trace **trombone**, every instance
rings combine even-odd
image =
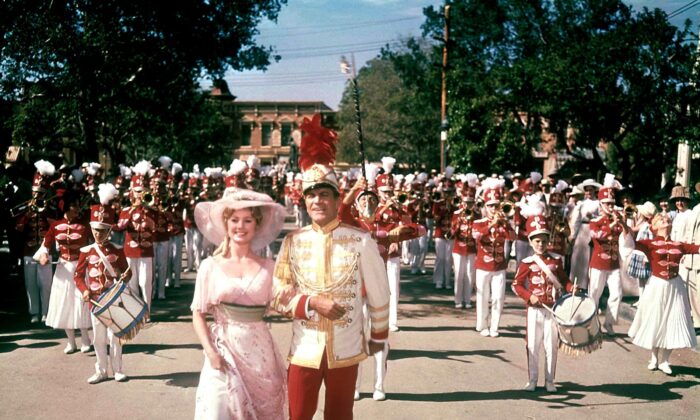
[[[14,218],[29,210],[39,213],[44,212],[50,200],[54,199],[57,195],[54,195],[48,198],[34,197],[13,207],[9,210],[10,216]]]

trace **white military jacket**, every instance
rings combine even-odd
[[[304,367],[319,368],[325,351],[329,368],[340,368],[355,365],[367,357],[366,343],[369,339],[363,316],[363,295],[367,297],[371,326],[371,340],[384,342],[388,337],[389,290],[386,269],[375,242],[367,232],[342,223],[337,219],[323,227],[313,224],[288,234],[284,240],[276,264],[274,277],[275,297],[273,304],[278,311],[293,318],[293,334],[289,357],[290,363]],[[309,309],[307,299],[312,296],[319,296],[331,299],[345,307],[346,311],[342,318],[332,321]],[[292,286],[297,294],[285,306],[279,302],[279,293]]]

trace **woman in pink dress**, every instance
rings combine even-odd
[[[261,258],[254,252],[265,247],[277,237],[284,223],[285,209],[266,195],[246,190],[226,190],[223,198],[214,202],[199,203],[195,209],[195,218],[199,229],[208,240],[219,246],[212,256],[203,261],[198,272],[192,306],[194,328],[204,349],[205,359],[196,396],[195,419],[286,419],[286,366],[279,354],[263,315],[272,296],[272,280],[274,261]],[[206,314],[213,316],[214,322],[207,326]]]

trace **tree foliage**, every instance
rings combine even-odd
[[[15,140],[37,148],[70,146],[86,159],[97,159],[98,150],[105,150],[117,161],[140,150],[144,153],[165,153],[182,144],[185,149],[202,141],[195,133],[213,127],[213,121],[206,118],[204,102],[196,81],[202,77],[219,78],[229,69],[264,68],[272,57],[272,49],[255,44],[256,26],[263,19],[275,19],[285,0],[231,1],[222,0],[170,2],[147,2],[120,0],[71,0],[44,2],[7,0],[0,4],[0,81],[2,99],[19,104],[13,119],[4,123],[10,126]]]
[[[408,40],[400,49],[392,50],[386,49],[381,56],[374,59],[361,69],[357,77],[360,94],[360,101],[365,148],[368,160],[377,161],[384,156],[391,156],[415,169],[422,167],[431,168],[439,167],[439,161],[426,159],[426,156],[433,156],[438,153],[439,141],[439,86],[435,88],[432,78],[430,58],[426,54],[426,46],[414,40]],[[359,163],[359,148],[357,143],[356,118],[352,83],[348,82],[338,111],[338,122],[341,127],[338,157],[340,161]]]
[[[529,151],[539,147],[545,126],[558,140],[558,148],[565,149],[567,127],[576,130],[576,147],[593,150],[600,145],[614,147],[616,173],[626,182],[651,190],[657,184],[644,181],[660,175],[674,160],[674,146],[680,139],[698,144],[700,97],[693,82],[698,80],[692,66],[697,58],[690,37],[690,21],[681,30],[670,24],[665,13],[659,9],[635,11],[619,0],[544,0],[522,1],[494,0],[452,0],[450,4],[449,62],[447,71],[450,162],[463,170],[489,171],[537,169]],[[438,41],[426,56],[430,61],[423,69],[431,87],[424,90],[433,95],[439,84],[442,43]],[[442,10],[431,6],[425,9],[424,37],[442,40],[445,20]],[[597,153],[592,153],[593,161],[582,163],[598,172],[609,169]],[[415,74],[398,72],[404,85],[417,79]],[[396,64],[400,53],[384,54]]]

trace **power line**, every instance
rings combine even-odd
[[[420,19],[423,16],[414,16],[412,17],[408,17],[392,19],[352,22],[320,25],[315,25],[310,28],[290,27],[274,27],[262,29],[265,32],[288,32],[292,35],[302,35],[312,33],[318,33],[318,30],[326,28],[331,31],[340,30],[345,30],[371,26],[384,25],[390,23]],[[272,36],[272,34],[270,35],[262,35],[258,38]],[[280,36],[285,34],[273,35],[276,36]]]
[[[677,16],[693,8],[698,5],[700,5],[700,0],[693,0],[678,8],[673,11],[670,12],[667,16],[668,18],[672,18]]]

